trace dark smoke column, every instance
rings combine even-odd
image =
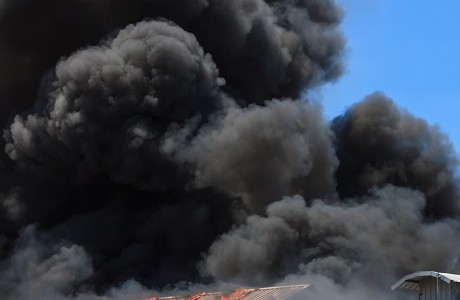
[[[268,1],[256,0],[234,1],[87,1],[75,0],[46,2],[1,0],[0,7],[0,72],[5,79],[0,85],[1,124],[6,124],[2,142],[6,154],[2,157],[0,222],[2,271],[9,285],[0,289],[13,291],[8,297],[20,299],[26,289],[20,287],[45,273],[52,279],[60,263],[64,264],[70,282],[46,283],[57,294],[71,294],[89,286],[101,292],[132,277],[149,287],[183,280],[201,280],[196,266],[215,238],[252,213],[263,213],[266,206],[285,195],[302,194],[306,200],[334,194],[334,172],[338,163],[332,147],[332,132],[318,109],[298,101],[302,91],[338,77],[342,70],[340,58],[344,42],[337,28],[342,14],[332,1]],[[30,267],[44,272],[30,272],[29,278],[13,271],[33,252]]]

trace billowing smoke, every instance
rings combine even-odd
[[[215,117],[212,123],[202,127],[196,136],[188,143],[184,141],[191,130],[187,127],[169,135],[164,144],[164,150],[172,152],[175,160],[181,162],[187,162],[192,165],[194,176],[194,187],[212,187],[234,197],[239,197],[249,212],[262,212],[268,204],[279,199],[284,195],[300,193],[308,199],[334,194],[335,186],[333,175],[337,162],[331,143],[332,132],[321,117],[319,109],[304,104],[299,101],[285,100],[266,101],[264,106],[251,105],[247,108],[231,107],[225,110],[221,116]]]
[[[305,91],[337,78],[341,73],[344,40],[340,32],[341,9],[331,0],[220,0],[48,1],[44,2],[0,0],[0,123],[4,128],[0,161],[0,294],[3,299],[141,299],[161,290],[217,288],[222,282],[249,285],[313,282],[325,299],[388,299],[394,299],[388,288],[402,274],[423,269],[459,272],[460,222],[458,163],[448,138],[438,129],[402,110],[382,94],[374,93],[331,122],[325,121],[320,107],[300,98]]]
[[[389,185],[379,189],[372,190],[370,195],[355,199],[347,199],[339,204],[327,204],[321,200],[316,200],[307,206],[302,196],[287,197],[268,206],[265,216],[250,216],[246,223],[229,231],[213,243],[203,263],[203,270],[213,276],[225,280],[233,280],[258,284],[288,275],[296,269],[296,276],[320,275],[351,287],[349,292],[362,289],[361,285],[368,289],[389,289],[396,274],[403,274],[422,269],[458,269],[460,226],[459,220],[449,219],[440,221],[424,222],[423,210],[427,203],[423,194],[409,189]]]
[[[427,199],[425,213],[431,217],[456,216],[459,212],[459,190],[458,183],[455,173],[459,164],[449,141],[437,128],[431,127],[423,120],[415,118],[405,112],[401,112],[392,104],[390,100],[379,94],[372,94],[361,103],[357,104],[344,115],[335,119],[333,126],[337,134],[337,154],[341,162],[340,166],[337,171],[339,193],[344,197],[365,193],[370,187],[384,185],[389,183],[401,186],[406,186],[423,192]]]

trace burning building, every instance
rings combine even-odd
[[[345,42],[340,25],[343,14],[335,0],[46,0],[0,0],[0,176],[0,299],[88,300],[141,299],[175,284],[228,282],[245,286],[269,286],[311,282],[319,290],[331,293],[322,299],[389,299],[388,286],[401,276],[415,269],[441,268],[451,273],[460,270],[460,187],[457,157],[447,137],[435,126],[402,110],[383,93],[372,93],[332,120],[328,120],[316,102],[307,100],[309,92],[338,78],[342,73]],[[311,288],[292,287],[243,290],[231,297],[244,299],[293,298]],[[199,294],[194,299],[230,296],[222,294]]]
[[[215,292],[209,293],[203,292],[189,296],[154,297],[144,299],[147,300],[301,300],[312,299],[312,286],[308,284],[303,285],[295,285],[271,287],[259,288],[240,288],[228,294],[221,292]]]
[[[392,286],[392,290],[401,289],[411,290],[418,293],[418,300],[455,300],[460,299],[460,275],[447,273],[442,273],[431,271],[420,271],[406,275]]]

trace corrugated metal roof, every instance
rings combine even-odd
[[[310,284],[305,284],[303,285],[294,285],[273,287],[259,288],[253,288],[241,289],[234,292],[229,295],[225,295],[225,294],[221,292],[207,293],[204,292],[193,295],[187,296],[165,297],[158,297],[160,298],[153,297],[145,299],[144,300],[150,299],[155,300],[288,300],[295,295],[311,286]]]
[[[274,300],[288,299],[290,298],[299,292],[309,287],[311,285],[295,285],[293,286],[273,287],[257,289],[245,296],[242,300]]]
[[[182,296],[178,296],[158,297],[153,297],[142,300],[196,300],[214,300],[218,299],[220,300],[223,295],[223,293],[219,292],[208,293],[202,292],[194,295]]]
[[[402,278],[391,287],[393,291],[398,288],[415,290],[419,290],[419,282],[425,278],[430,277],[438,278],[448,283],[451,283],[451,281],[460,282],[460,275],[447,273],[443,273],[432,271],[418,271],[420,272],[415,272],[407,275]]]
[[[449,279],[452,281],[459,283],[460,283],[460,275],[456,274],[444,273],[439,273],[440,275]],[[449,281],[448,283],[450,283]]]

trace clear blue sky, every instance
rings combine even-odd
[[[436,124],[449,136],[457,152],[460,152],[460,69],[460,0],[336,0],[344,8],[345,17],[342,29],[347,39],[346,74],[335,83],[322,88],[319,94],[327,117],[331,118],[341,113],[354,102],[375,91],[381,91],[394,100],[398,106],[426,120],[431,124]]]

